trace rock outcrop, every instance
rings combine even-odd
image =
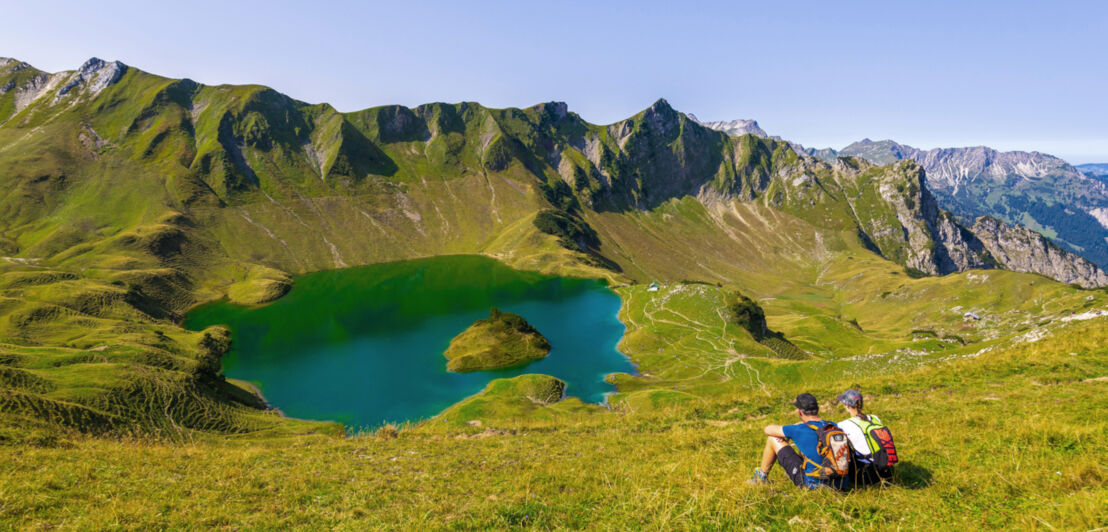
[[[1086,288],[1108,286],[1108,275],[1091,262],[1061,248],[1042,235],[1025,228],[1011,226],[993,218],[981,217],[972,227],[966,228],[950,213],[939,208],[929,189],[923,168],[912,160],[898,162],[890,171],[881,174],[869,185],[875,188],[880,201],[891,207],[895,219],[882,214],[882,210],[866,202],[866,190],[860,191],[854,199],[854,208],[860,227],[883,255],[914,270],[933,275],[942,275],[974,269],[1002,268],[1014,271],[1039,274],[1063,282],[1077,284]]]
[[[863,229],[883,255],[910,268],[932,275],[942,275],[966,270],[992,267],[992,263],[981,244],[947,212],[940,209],[926,185],[925,173],[919,165],[911,161],[905,161],[894,166],[891,171],[881,174],[871,186],[875,186],[878,197],[892,208],[895,218],[882,217],[882,210],[873,208],[871,203],[863,205],[864,190],[855,199],[855,212]]]
[[[842,156],[860,157],[874,164],[884,165],[910,159],[920,164],[926,172],[928,184],[939,204],[967,223],[981,216],[991,216],[1007,223],[1052,230],[1058,244],[1068,251],[1078,253],[1102,267],[1108,266],[1108,224],[1097,214],[1108,207],[1108,180],[1078,169],[1059,158],[1044,153],[1016,151],[1003,152],[984,146],[922,150],[890,140],[875,141],[864,139],[837,151],[830,149],[816,150],[793,144],[797,152],[831,162]]]
[[[1014,271],[1039,274],[1063,282],[1077,284],[1085,288],[1108,286],[1108,274],[1089,261],[1065,251],[1040,234],[1022,227],[1012,227],[992,217],[980,217],[970,229],[975,237],[996,261],[1008,269]]]
[[[0,97],[10,92],[13,96],[11,112],[14,116],[40,98],[52,94],[53,98],[48,100],[52,105],[75,96],[93,97],[107,87],[119,81],[126,72],[128,67],[119,61],[108,62],[95,57],[88,60],[75,71],[67,71],[50,74],[38,70],[26,63],[7,58],[0,58],[0,73],[5,75],[6,81],[0,84]],[[0,120],[8,119],[8,116],[0,116]]]

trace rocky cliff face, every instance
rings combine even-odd
[[[897,164],[871,181],[872,191],[860,190],[853,198],[854,209],[864,230],[882,254],[910,268],[932,275],[940,275],[967,270],[992,267],[992,262],[982,246],[948,212],[940,210],[925,182],[925,173],[919,165],[910,160]],[[882,215],[883,210],[873,206],[883,204],[890,206],[892,216]],[[876,197],[866,197],[875,193]]]
[[[1065,249],[1079,254],[1102,266],[1108,265],[1108,224],[1097,214],[1108,207],[1108,183],[1084,173],[1059,158],[1037,152],[1001,152],[984,146],[922,150],[889,140],[875,141],[865,139],[848,146],[841,151],[800,149],[802,153],[828,160],[841,156],[860,157],[876,164],[889,164],[901,160],[914,160],[926,170],[928,184],[940,205],[967,221],[989,215],[1013,225],[1021,225],[1048,234]]]
[[[1035,273],[1067,283],[1074,283],[1086,288],[1108,286],[1108,274],[1090,262],[1065,251],[1041,235],[1025,228],[1010,226],[994,218],[980,217],[970,229],[975,237],[994,258],[1007,269],[1020,272]]]
[[[965,227],[950,213],[939,208],[928,187],[924,169],[912,160],[895,163],[888,171],[877,173],[867,180],[865,171],[859,179],[866,185],[851,195],[852,206],[861,228],[875,246],[884,256],[913,269],[932,275],[941,275],[973,269],[999,268],[1028,273],[1035,273],[1067,283],[1075,283],[1088,288],[1108,285],[1108,276],[1092,263],[1055,245],[1038,233],[1021,227],[1014,227],[992,218],[981,218],[970,228]],[[853,159],[843,159],[838,164],[845,164]]]

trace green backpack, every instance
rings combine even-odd
[[[862,418],[855,417],[847,420],[860,428],[865,436],[873,465],[879,468],[884,468],[892,466],[898,463],[898,457],[891,432],[881,421],[878,417],[864,414]]]

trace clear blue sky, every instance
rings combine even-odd
[[[899,2],[689,2],[540,2],[339,2],[225,1],[156,2],[9,0],[1,8],[0,56],[13,56],[48,71],[72,69],[91,56],[119,60],[150,72],[208,83],[262,83],[306,102],[329,102],[343,111],[390,103],[414,105],[431,101],[477,101],[490,106],[523,106],[558,99],[592,123],[609,123],[630,116],[660,98],[703,119],[756,118],[766,131],[810,146],[839,148],[862,137],[893,139],[920,147],[979,145],[1050,152],[1076,163],[1108,161],[1108,2],[941,1]]]

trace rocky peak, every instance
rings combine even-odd
[[[1081,177],[1081,172],[1061,159],[1044,153],[1017,151],[1002,152],[986,146],[974,146],[955,148],[938,148],[923,150],[889,140],[874,141],[866,138],[849,145],[836,154],[862,157],[875,164],[891,164],[899,160],[912,159],[919,163],[927,170],[929,183],[938,190],[957,189],[965,183],[980,180],[1002,183],[1013,177],[1033,180],[1053,176]]]
[[[563,102],[551,102],[546,105],[546,109],[550,112],[559,120],[564,119],[568,114],[568,107],[567,103]]]
[[[546,117],[546,118],[555,122],[559,122],[568,116],[568,105],[564,102],[552,101],[539,104],[532,107],[533,110]]]
[[[31,65],[25,62],[12,58],[4,57],[0,57],[0,73],[14,73],[28,69],[34,69]]]
[[[78,72],[83,75],[90,75],[95,73],[102,69],[106,65],[105,61],[96,57],[92,57],[79,67]]]
[[[751,134],[763,138],[768,138],[768,134],[759,126],[756,120],[750,119],[739,119],[728,121],[719,121],[705,122],[698,119],[695,115],[689,113],[685,115],[693,121],[703,126],[726,133],[732,136],[739,136],[747,134]]]
[[[656,130],[667,130],[679,122],[679,113],[671,107],[665,99],[659,99],[643,112],[642,118],[644,123]]]
[[[671,105],[669,104],[667,100],[663,98],[658,98],[647,110],[657,113],[671,113],[675,112]]]
[[[866,138],[846,147],[838,152],[838,156],[854,156],[863,158],[875,164],[882,165],[891,164],[901,160],[908,159],[918,160],[913,156],[919,151],[914,148],[900,144],[888,139],[877,141]]]
[[[107,62],[98,58],[94,57],[86,61],[66,83],[59,90],[54,100],[56,102],[76,89],[83,86],[86,94],[94,95],[118,81],[127,70],[127,66],[119,61]]]
[[[646,109],[634,117],[609,125],[609,130],[616,139],[622,149],[626,144],[637,132],[646,131],[663,138],[675,135],[680,127],[680,113],[673,109],[665,99],[659,99]]]
[[[829,148],[815,149],[817,148],[808,148],[801,144],[793,141],[786,141],[788,144],[797,155],[813,157],[830,164],[835,164],[838,154],[836,150]]]
[[[1020,222],[1025,214],[1033,217],[1034,226],[1050,228],[1057,232],[1058,243],[1070,252],[1078,252],[1103,267],[1108,267],[1108,218],[1108,180],[1084,173],[1060,158],[1034,151],[1001,151],[985,146],[975,146],[922,150],[889,140],[873,141],[867,138],[850,145],[838,152],[793,146],[800,153],[817,157],[829,162],[839,155],[861,157],[875,164],[884,165],[907,159],[915,160],[926,169],[928,185],[942,204],[953,210],[960,219],[972,220],[982,215],[990,215],[1009,222]]]
[[[80,71],[82,76],[90,83],[88,90],[93,93],[97,93],[108,86],[118,81],[127,70],[127,66],[119,61],[106,62],[96,58],[92,58],[82,66]]]
[[[38,72],[32,66],[25,62],[16,59],[4,57],[0,57],[0,78],[11,79],[15,79],[17,74],[23,71],[29,70],[33,72]]]
[[[1053,175],[1080,178],[1080,172],[1062,160],[1042,153],[1017,151],[1002,152],[983,146],[960,148],[938,148],[926,151],[917,150],[911,156],[933,171],[931,176],[936,186],[945,187],[957,187],[967,182],[981,179],[1002,184],[1012,177],[1035,180]]]

